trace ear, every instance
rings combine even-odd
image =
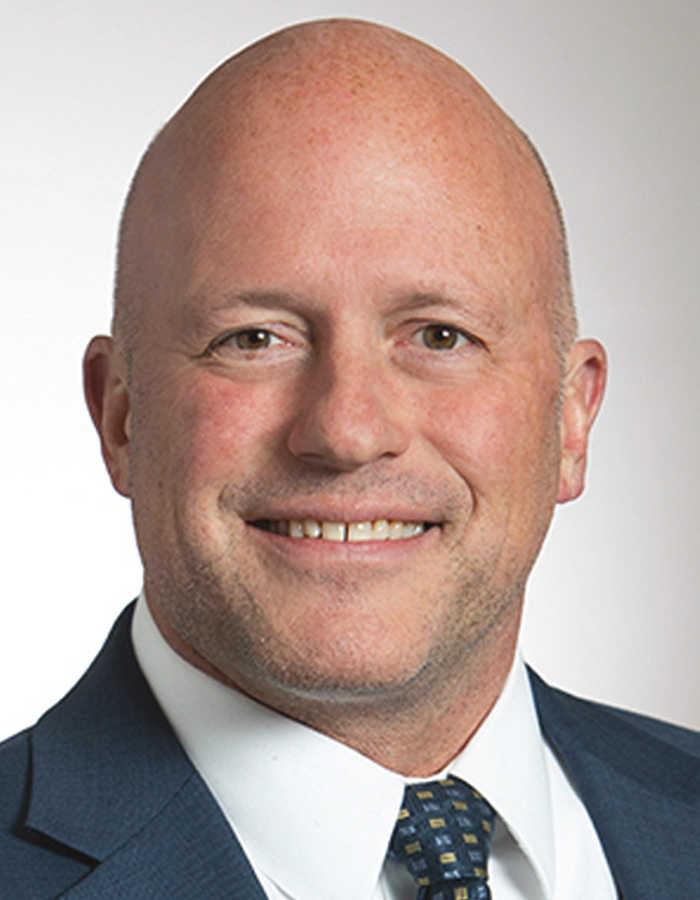
[[[582,493],[584,486],[589,434],[603,399],[607,373],[607,360],[605,350],[599,342],[594,340],[582,340],[575,343],[567,355],[561,414],[561,458],[559,487],[557,501],[563,503],[575,499]]]
[[[84,391],[89,411],[100,438],[102,454],[115,489],[124,496],[129,496],[130,401],[126,373],[126,364],[122,354],[110,337],[96,336],[88,345],[83,362]]]

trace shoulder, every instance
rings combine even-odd
[[[200,898],[264,898],[259,884],[219,805],[190,761],[153,696],[133,654],[130,639],[130,613],[119,619],[103,650],[75,688],[30,729],[0,746],[0,900],[56,900],[60,897],[103,898]]]
[[[119,618],[99,656],[75,687],[31,728],[0,744],[0,900],[33,900],[57,897],[94,868],[107,827],[114,819],[135,831],[190,776],[191,769],[141,675],[131,649],[129,634],[131,609]]]
[[[596,703],[589,701],[579,700],[579,702],[592,706],[594,710],[612,716],[629,726],[638,730],[642,733],[656,739],[663,741],[676,748],[690,754],[700,757],[700,732],[656,718],[623,709]]]
[[[10,831],[12,827],[19,819],[26,801],[27,785],[29,766],[30,746],[29,729],[12,737],[0,744],[0,830],[3,836]]]
[[[685,813],[691,816],[696,832],[699,824],[698,809],[700,802],[700,736],[697,732],[649,717],[580,698],[551,687],[531,671],[531,682],[542,730],[547,740],[578,788],[587,804],[608,808],[615,801],[641,811],[653,795],[671,804],[680,804]]]
[[[57,855],[52,851],[51,844],[45,837],[34,834],[23,826],[30,799],[31,751],[31,729],[16,735],[0,744],[0,872],[0,900],[33,900],[38,897],[53,896],[46,893],[50,883],[73,884],[89,871],[90,867],[85,860]]]
[[[594,741],[595,736],[612,732],[622,735],[635,733],[640,741],[647,737],[653,742],[658,741],[690,755],[700,757],[700,732],[649,716],[576,696],[561,689],[550,686],[535,671],[529,670],[532,687],[541,720],[545,728],[552,727],[567,734],[588,735]]]
[[[627,897],[671,896],[681,898],[696,897],[700,869],[697,850],[700,839],[700,735],[693,731],[646,716],[580,698],[551,687],[531,671],[532,688],[543,733],[593,821],[622,894]]]

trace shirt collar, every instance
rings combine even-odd
[[[550,787],[544,738],[541,733],[529,679],[523,659],[518,651],[503,691],[486,719],[461,753],[449,767],[449,771],[476,787],[495,809],[499,817],[534,870],[542,897],[551,896],[555,878],[555,852]],[[497,830],[494,844],[500,839]]]
[[[233,690],[186,663],[163,639],[142,596],[137,605],[131,631],[136,655],[145,676],[183,746],[220,805],[255,868],[292,896],[313,900],[369,898],[380,875],[407,779],[386,769],[352,749]],[[551,819],[548,782],[541,737],[525,667],[518,657],[499,700],[472,740],[448,768],[480,791],[496,809],[546,888],[553,884]]]

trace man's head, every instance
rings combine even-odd
[[[123,218],[113,340],[96,338],[86,356],[87,395],[115,488],[132,499],[149,605],[167,640],[192,661],[271,705],[342,737],[354,716],[416,715],[422,704],[450,716],[457,696],[471,696],[478,719],[494,699],[512,658],[525,583],[557,502],[573,498],[582,489],[588,431],[602,396],[605,360],[599,344],[574,341],[575,325],[560,218],[545,172],[526,138],[465,71],[427,46],[389,30],[359,22],[322,22],[275,34],[224,64],[199,88],[154,141],[137,173]],[[380,540],[388,527],[399,540]]]

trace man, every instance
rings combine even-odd
[[[67,699],[3,749],[2,898],[349,898],[455,897],[538,898],[696,897],[700,741],[693,734],[568,698],[528,676],[515,649],[525,586],[554,509],[582,492],[588,437],[603,395],[606,360],[598,342],[577,340],[564,237],[553,190],[529,141],[461,67],[415,40],[367,23],[332,21],[299,26],[268,38],[228,61],[206,80],[156,138],[141,163],[126,205],[120,239],[113,337],[95,337],[85,355],[86,396],[114,487],[131,500],[145,575],[143,597],[122,618],[95,665]],[[461,789],[463,780],[484,795],[483,828],[464,839],[486,854],[493,825],[487,888],[483,863],[436,886],[410,858],[421,842],[395,839],[418,797]],[[435,815],[428,824],[451,849],[438,864],[453,864],[452,824]],[[405,787],[417,780],[431,784],[409,792],[395,833]]]

